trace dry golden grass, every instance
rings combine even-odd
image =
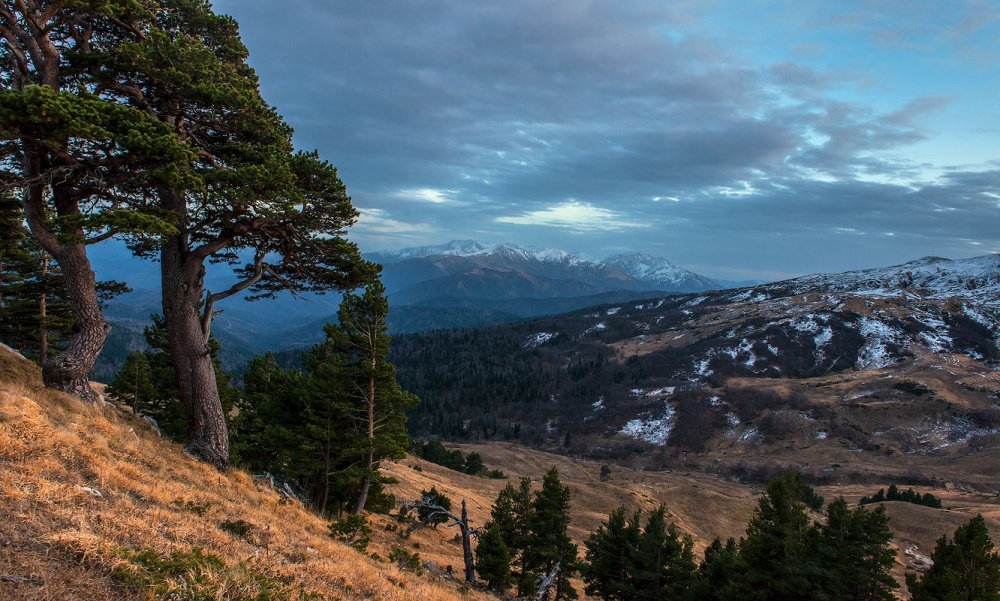
[[[87,406],[68,396],[41,389],[37,369],[0,348],[0,574],[28,579],[32,582],[0,582],[0,599],[85,599],[91,601],[158,598],[153,589],[125,585],[123,581],[141,582],[145,575],[138,553],[151,548],[162,559],[173,553],[191,554],[196,547],[222,561],[210,564],[200,575],[204,589],[219,600],[254,599],[266,591],[275,599],[294,599],[309,593],[315,598],[409,600],[489,598],[483,592],[459,590],[459,583],[431,575],[420,576],[372,559],[328,537],[327,523],[239,471],[223,473],[183,455],[180,446],[162,440],[142,422],[111,407]],[[246,537],[234,536],[219,526],[226,521],[243,520],[251,526]],[[166,585],[195,590],[194,573],[175,575]],[[385,556],[388,550],[377,541],[371,549]]]

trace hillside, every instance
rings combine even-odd
[[[489,594],[465,588],[442,574],[446,565],[461,566],[461,550],[453,528],[421,529],[405,540],[399,536],[394,518],[376,517],[371,551],[384,558],[397,546],[418,553],[427,567],[421,575],[363,555],[327,536],[326,523],[263,483],[236,469],[223,474],[184,455],[178,445],[161,440],[144,422],[112,405],[89,407],[70,397],[41,389],[37,368],[0,347],[0,549],[0,599],[160,599],[169,590],[184,592],[177,598],[254,599],[293,599],[300,598],[409,600],[494,599]],[[599,481],[601,463],[579,460],[503,443],[456,445],[462,452],[479,451],[487,465],[505,470],[510,480],[491,480],[469,476],[411,457],[384,468],[397,482],[388,488],[399,499],[413,499],[432,485],[458,503],[467,500],[473,526],[483,525],[499,488],[525,475],[538,484],[544,472],[555,464],[572,495],[571,535],[579,545],[617,505],[650,509],[664,502],[681,531],[693,535],[699,555],[712,537],[740,537],[751,514],[759,489],[694,471],[640,471],[614,465],[608,482]],[[895,572],[899,578],[909,560],[903,551],[914,546],[926,554],[937,538],[981,511],[994,533],[1000,533],[1000,498],[951,489],[916,487],[944,499],[945,509],[932,509],[904,503],[888,503],[900,559]],[[875,491],[872,486],[824,486],[817,490],[829,499],[842,493],[850,502]],[[247,532],[240,534],[232,527],[242,521]]]
[[[455,441],[510,440],[549,450],[655,468],[697,465],[747,482],[767,479],[775,465],[794,465],[817,482],[874,482],[888,474],[925,484],[953,481],[983,491],[1000,490],[992,464],[1000,439],[998,347],[1000,256],[963,260],[926,259],[891,268],[803,278],[740,290],[658,297],[644,301],[611,304],[524,323],[470,330],[396,336],[393,354],[401,383],[424,400],[411,414],[411,429],[420,436],[438,435]]]

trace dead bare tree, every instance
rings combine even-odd
[[[461,518],[449,510],[433,502],[430,498],[425,496],[416,501],[400,503],[402,506],[413,510],[425,509],[425,513],[415,525],[408,530],[407,534],[411,533],[414,529],[436,523],[435,518],[442,516],[448,518],[451,522],[450,526],[458,526],[461,530],[463,545],[463,556],[465,568],[465,582],[476,585],[475,562],[472,549],[471,538],[478,534],[478,530],[470,527],[468,519],[466,501],[462,501]]]

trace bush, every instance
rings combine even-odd
[[[347,544],[362,553],[366,552],[367,547],[371,540],[372,530],[365,516],[358,514],[350,514],[344,517],[334,520],[329,524],[330,536]]]
[[[423,574],[419,553],[415,552],[409,552],[405,549],[397,546],[392,549],[388,557],[389,562],[395,562],[399,567],[413,572],[419,576]]]

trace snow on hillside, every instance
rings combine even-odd
[[[763,290],[791,286],[804,292],[822,291],[833,292],[850,292],[855,295],[876,296],[898,296],[910,292],[925,298],[941,299],[953,297],[976,298],[990,301],[1000,308],[1000,255],[995,254],[967,259],[952,260],[935,257],[926,257],[900,265],[882,268],[853,271],[840,274],[817,274],[759,287]]]

